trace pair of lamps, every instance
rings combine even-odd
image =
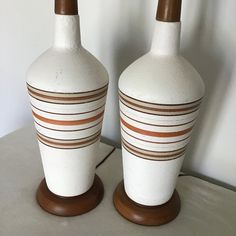
[[[159,225],[169,222],[178,215],[180,208],[180,200],[175,186],[185,153],[204,92],[204,85],[198,73],[179,53],[181,0],[159,0],[154,34],[150,51],[132,64],[122,74],[119,81],[119,96],[124,180],[117,187],[114,194],[114,203],[116,208],[125,218],[138,224],[149,225]],[[50,213],[62,216],[71,216],[83,214],[95,208],[102,201],[104,191],[102,181],[95,173],[96,157],[99,143],[108,86],[108,75],[105,68],[98,60],[82,47],[80,39],[80,31],[77,0],[55,0],[56,25],[54,44],[31,65],[27,75],[27,83],[45,176],[38,189],[37,200],[41,207]]]

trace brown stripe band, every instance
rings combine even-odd
[[[78,120],[68,121],[56,120],[43,117],[37,114],[33,111],[32,112],[34,117],[43,122],[48,123],[55,125],[70,126],[80,125],[85,124],[96,121],[97,120],[103,116],[104,111],[97,115],[89,118]]]
[[[175,157],[176,158],[155,158],[145,157],[141,155],[140,155],[137,153],[135,153],[130,150],[122,143],[123,144],[123,148],[125,148],[125,150],[131,154],[136,156],[137,157],[147,160],[156,161],[168,161],[173,160],[179,158],[184,155],[184,153],[180,155]]]
[[[107,84],[100,88],[94,90],[90,90],[82,92],[71,92],[73,93],[65,92],[56,92],[50,91],[39,89],[27,83],[27,86],[32,88],[32,89],[47,93],[55,94],[66,95],[77,95],[82,94],[95,92],[103,89],[109,86],[107,85],[109,84]]]
[[[122,142],[124,142],[129,148],[133,148],[133,150],[141,153],[141,152],[148,155],[152,156],[165,157],[171,157],[175,155],[179,155],[177,154],[184,152],[186,150],[186,146],[183,147],[175,150],[165,151],[155,151],[141,148],[134,145],[127,141],[122,137]]]
[[[37,135],[46,139],[49,140],[61,143],[69,143],[71,144],[87,140],[96,136],[96,138],[99,134],[100,136],[101,130],[97,131],[97,132],[86,137],[74,139],[60,139],[47,136],[41,133],[37,130]]]
[[[201,101],[203,99],[201,98],[192,102],[187,103],[175,104],[163,104],[148,102],[137,99],[127,95],[120,90],[119,89],[119,93],[124,95],[125,96],[129,98],[137,101],[140,102],[147,104],[153,105],[168,106],[183,106],[193,104]]]
[[[76,149],[86,147],[93,144],[94,143],[99,140],[100,134],[99,135],[87,141],[80,142],[72,144],[65,144],[49,141],[39,136],[38,135],[38,140],[45,145],[51,147],[59,149]]]
[[[129,129],[137,133],[138,133],[149,136],[158,137],[166,138],[171,137],[175,137],[183,135],[191,131],[193,127],[191,127],[187,129],[181,131],[171,132],[155,132],[147,130],[144,130],[133,126],[129,124],[121,118],[120,119],[122,124]]]
[[[65,102],[61,101],[55,102],[52,101],[42,100],[38,98],[33,96],[29,93],[30,97],[35,99],[41,102],[53,104],[66,105],[74,105],[83,104],[90,103],[98,101],[106,96],[106,94],[104,94],[104,95],[92,100],[84,101],[83,102],[75,101],[68,102],[64,101]]]
[[[152,154],[146,153],[145,152],[145,151],[136,147],[134,148],[131,147],[134,146],[128,143],[128,142],[123,139],[122,138],[122,142],[123,146],[127,151],[136,156],[144,159],[158,161],[166,161],[176,159],[184,155],[185,153],[185,148],[182,149],[178,152],[176,152],[172,154],[166,154],[158,152],[152,152]],[[138,150],[135,150],[136,149]]]
[[[87,96],[75,97],[60,97],[45,95],[41,94],[31,90],[32,89],[28,88],[29,91],[32,95],[40,97],[42,99],[47,99],[51,100],[50,99],[58,101],[76,101],[80,100],[78,101],[89,99],[96,98],[104,94],[104,95],[106,94],[106,90],[96,94]]]
[[[138,108],[141,108],[147,110],[159,112],[183,112],[192,110],[199,107],[201,105],[199,104],[189,107],[185,108],[174,108],[176,109],[172,108],[173,109],[168,108],[164,109],[165,108],[160,109],[162,108],[154,108],[150,107],[137,104],[133,103],[134,102],[129,101],[126,99],[121,95],[120,94],[120,98],[124,100],[127,103]]]
[[[64,116],[69,115],[80,115],[90,113],[98,110],[104,107],[106,105],[104,104],[101,106],[97,108],[86,112],[74,113],[59,113],[46,111],[39,108],[35,106],[31,103],[31,106],[36,109],[42,112],[50,114],[59,115],[66,115]]]
[[[199,108],[190,112],[178,114],[160,114],[162,113],[156,114],[151,112],[145,111],[145,112],[141,110],[139,110],[129,106],[126,104],[120,99],[119,101],[125,106],[132,110],[146,114],[150,115],[165,116],[169,117],[174,116],[182,116],[190,114],[195,112],[199,110]]]

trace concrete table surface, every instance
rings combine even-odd
[[[0,139],[0,236],[63,236],[125,236],[174,235],[192,235],[236,236],[236,193],[230,190],[204,181],[194,177],[186,176],[179,177],[177,188],[180,195],[182,205],[180,214],[175,220],[168,224],[158,227],[148,227],[136,225],[127,221],[118,214],[113,206],[112,199],[113,192],[117,184],[122,178],[122,171],[121,150],[117,149],[113,152],[113,147],[101,143],[97,162],[101,163],[97,169],[97,173],[101,178],[104,184],[105,190],[104,198],[100,205],[92,211],[81,216],[67,218],[54,216],[43,211],[38,205],[35,198],[36,190],[43,176],[43,171],[38,148],[34,131],[32,127],[28,127],[17,131]],[[105,157],[106,161],[102,161]]]

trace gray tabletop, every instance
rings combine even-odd
[[[43,177],[43,172],[38,148],[35,135],[31,126],[17,131],[0,139],[0,233],[1,236],[42,236],[48,235],[57,236],[66,235],[70,236],[85,235],[94,236],[118,236],[122,235],[126,236],[171,235],[208,235],[221,236],[223,235],[236,236],[236,193],[232,191],[196,178],[188,176],[179,177],[177,188],[181,198],[182,207],[179,216],[173,221],[166,225],[158,227],[148,227],[136,225],[125,220],[116,211],[112,203],[112,194],[117,184],[122,178],[122,172],[121,151],[105,144],[101,143],[97,162],[102,163],[97,169],[97,173],[101,178],[104,184],[105,190],[104,198],[100,205],[92,211],[81,216],[67,218],[54,216],[43,211],[36,202],[35,197],[36,188]],[[103,163],[103,158],[108,157]]]

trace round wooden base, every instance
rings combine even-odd
[[[85,193],[81,195],[73,197],[63,197],[56,195],[49,190],[46,183],[45,179],[43,179],[38,188],[36,197],[39,204],[44,210],[52,214],[60,216],[74,216],[83,214],[95,208],[101,201],[103,197],[104,193],[103,183],[99,177],[95,175],[94,183],[90,189]]]
[[[114,193],[113,200],[115,206],[117,210],[123,217],[132,222],[138,224],[148,226],[156,226],[168,223],[169,222],[176,218],[180,210],[180,199],[177,191],[175,190],[170,200],[166,203],[162,205],[156,206],[145,206],[137,203],[130,199],[127,195],[124,189],[124,184],[122,180],[118,185]]]

